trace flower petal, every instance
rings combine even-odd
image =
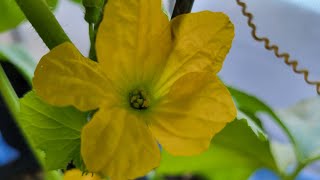
[[[160,164],[160,152],[156,141],[151,134],[145,122],[137,117],[137,115],[122,108],[104,105],[105,106],[96,113],[91,121],[86,125],[82,131],[82,136],[81,153],[86,166],[89,171],[99,173],[105,176],[109,176],[112,180],[133,179],[144,175]]]
[[[199,73],[193,72],[185,75],[175,82],[170,91],[161,101],[154,110],[153,114],[150,118],[150,127],[152,132],[163,147],[169,152],[175,155],[192,155],[197,154],[207,149],[210,143],[211,138],[223,128],[226,124],[234,119],[236,115],[236,109],[230,94],[227,89],[216,76],[214,76],[210,73]]]
[[[65,43],[56,47],[41,59],[35,71],[35,74],[33,80],[33,86],[37,95],[50,104],[58,106],[65,106],[72,105],[83,111],[91,110],[97,108],[103,99],[107,96],[107,92],[111,90],[105,75],[101,71],[97,63],[83,57],[77,49],[70,43]]]
[[[171,24],[173,33],[174,46],[162,76],[157,85],[157,89],[159,89],[158,94],[163,94],[163,92],[168,91],[171,85],[182,76],[189,72],[209,71],[215,74],[221,69],[224,60],[231,46],[234,35],[234,27],[227,16],[222,13],[217,13],[206,11],[203,12],[187,14],[179,16],[173,19]]]
[[[171,34],[169,20],[163,12],[162,9],[161,0],[108,0],[104,13],[104,17],[100,25],[97,36],[96,47],[98,60],[103,66],[106,72],[110,78],[118,82],[131,82],[132,79],[151,78],[150,73],[157,74],[152,71],[158,70],[160,65],[165,63],[171,47]]]
[[[64,175],[63,180],[103,180],[97,175],[87,174],[87,175],[82,173],[79,169],[71,169],[73,170],[68,170]]]

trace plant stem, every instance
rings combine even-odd
[[[25,15],[37,32],[49,49],[51,49],[62,43],[70,40],[58,22],[53,14],[50,10],[45,0],[15,0]]]
[[[89,29],[90,45],[89,58],[94,61],[97,61],[96,55],[95,44],[96,34],[95,27],[93,23],[88,23]]]
[[[176,0],[176,2],[173,12],[171,19],[172,17],[172,19],[177,16],[183,14],[189,13],[191,12],[194,1],[195,0]]]
[[[15,119],[17,119],[19,111],[19,99],[12,86],[7,76],[4,71],[0,63],[0,94],[3,98],[10,111],[10,112]]]
[[[109,0],[104,0],[103,7],[101,7],[101,13],[100,13],[98,22],[94,23],[88,23],[89,29],[90,45],[89,55],[89,59],[94,60],[92,61],[97,61],[96,52],[95,44],[98,30],[99,27],[103,17],[103,10],[108,1]]]
[[[296,179],[296,178],[305,167],[319,160],[320,160],[320,156],[316,156],[316,157],[309,159],[308,160],[304,162],[300,162],[296,167],[294,171],[289,175],[284,178],[286,180],[292,180]]]

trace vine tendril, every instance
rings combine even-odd
[[[318,95],[320,95],[320,81],[311,81],[309,78],[309,71],[306,69],[300,69],[298,68],[299,64],[297,60],[291,60],[290,58],[290,54],[286,52],[282,53],[279,52],[279,46],[274,44],[271,44],[269,38],[265,37],[259,37],[257,34],[257,28],[255,24],[253,22],[253,18],[254,18],[253,14],[248,11],[246,3],[245,3],[241,0],[236,0],[237,4],[241,7],[242,11],[242,14],[248,19],[247,23],[250,28],[252,29],[251,34],[254,39],[259,42],[263,42],[266,49],[270,51],[273,51],[275,56],[280,59],[283,59],[285,63],[289,66],[291,66],[294,72],[298,74],[303,74],[305,82],[311,85],[315,85]]]

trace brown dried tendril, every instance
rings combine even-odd
[[[298,74],[303,74],[305,82],[311,85],[315,85],[318,95],[320,95],[320,81],[313,81],[309,80],[309,71],[306,69],[298,69],[298,61],[296,60],[291,60],[290,58],[290,54],[285,52],[283,53],[279,53],[279,48],[276,44],[271,44],[269,39],[266,37],[261,37],[257,36],[257,32],[256,34],[257,29],[256,25],[253,22],[253,14],[247,11],[247,5],[241,0],[236,0],[237,4],[242,8],[242,14],[248,18],[247,22],[249,27],[252,29],[251,34],[252,36],[256,41],[263,42],[266,49],[270,51],[273,51],[276,57],[278,58],[282,58],[287,65],[292,67],[293,71]]]

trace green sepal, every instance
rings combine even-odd
[[[85,7],[85,19],[88,23],[92,23],[95,24],[99,22],[101,17],[101,12],[102,12],[101,8],[91,7]]]
[[[17,26],[26,19],[24,15],[19,8],[20,7],[16,4],[15,0],[0,0],[0,32],[3,32],[16,27]],[[50,9],[54,9],[56,7],[58,0],[46,0],[47,3],[50,8]]]
[[[104,0],[83,0],[82,3],[85,8],[85,19],[89,24],[91,23],[95,24],[99,22],[101,17],[103,7],[104,3]]]
[[[104,2],[104,0],[83,0],[82,2],[84,7],[92,7],[101,8],[103,6]]]

